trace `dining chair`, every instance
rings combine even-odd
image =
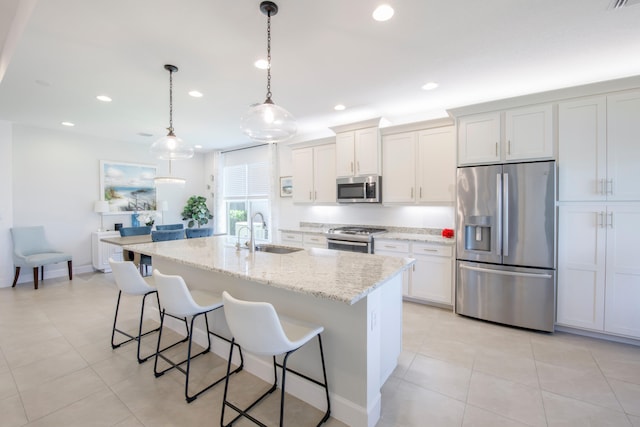
[[[40,270],[41,280],[44,280],[44,266],[51,264],[63,262],[67,262],[69,280],[72,280],[72,255],[55,249],[48,242],[45,235],[45,231],[43,226],[33,226],[29,227],[15,227],[11,228],[13,244],[13,261],[15,269],[15,274],[12,287],[16,286],[22,266],[23,267],[33,268],[33,275],[34,289],[38,289],[38,267]]]
[[[186,238],[188,239],[191,238],[195,238],[212,236],[213,234],[213,228],[209,227],[205,227],[203,228],[189,228],[185,229]]]
[[[150,226],[140,226],[138,227],[121,227],[119,230],[121,237],[133,236],[142,235],[150,235],[152,227]],[[131,251],[127,251],[127,260],[133,261],[134,257],[134,253]],[[141,276],[143,273],[143,265],[141,261],[139,265]],[[144,267],[146,272],[146,265],[145,267]]]
[[[277,367],[282,369],[281,384],[280,415],[279,425],[284,426],[285,379],[288,371],[325,389],[327,408],[318,426],[328,420],[330,416],[330,408],[329,393],[321,335],[324,327],[279,315],[271,303],[245,301],[234,298],[228,292],[223,291],[222,298],[225,317],[232,336],[230,351],[228,361],[232,360],[234,344],[238,344],[241,349],[259,356],[271,356],[273,361],[274,379],[272,386],[252,403],[243,409],[239,407],[228,399],[231,363],[228,364],[221,414],[221,427],[232,426],[240,417],[244,417],[261,426],[266,425],[249,413],[260,401],[277,389]],[[323,382],[317,380],[287,367],[288,357],[310,341],[316,336],[318,340],[323,376]],[[227,424],[224,423],[225,407],[232,408],[238,415]],[[275,358],[280,355],[284,355],[282,363],[278,363]]]
[[[116,306],[112,331],[111,342],[112,349],[118,348],[124,344],[137,340],[137,357],[138,363],[142,363],[155,355],[155,352],[145,357],[141,357],[141,343],[143,337],[160,330],[160,326],[142,333],[145,309],[145,303],[148,296],[155,296],[159,315],[161,309],[157,289],[149,284],[139,273],[134,263],[130,261],[117,261],[109,257],[109,263],[112,269],[115,281],[119,291]],[[118,316],[122,294],[133,296],[142,296],[139,322],[137,334],[133,335],[127,331],[118,328]],[[118,343],[115,342],[116,332],[128,338]],[[185,338],[165,347],[162,351],[175,346],[187,340]],[[184,327],[188,328],[186,321]]]
[[[156,230],[180,230],[184,229],[184,224],[180,223],[181,224],[172,224],[160,225],[156,225]]]
[[[240,365],[232,373],[229,365],[227,369],[227,374],[216,379],[193,394],[189,394],[189,384],[192,360],[201,355],[211,351],[211,334],[233,345],[231,340],[212,331],[209,326],[208,314],[223,307],[221,296],[209,292],[196,290],[189,291],[183,277],[176,275],[166,275],[155,269],[153,274],[161,305],[161,321],[154,367],[154,375],[158,377],[173,369],[180,371],[185,375],[185,400],[190,403],[203,393],[224,380],[229,376],[242,370],[244,365],[242,350],[240,348]],[[188,346],[186,359],[176,362],[164,354],[160,348],[164,324],[165,315],[184,319],[191,318],[190,325],[187,329]],[[192,355],[192,348],[195,323],[198,318],[204,318],[207,338],[207,348],[196,354]],[[159,358],[168,363],[169,367],[158,371],[158,362]],[[181,367],[186,363],[186,369]]]
[[[151,231],[152,242],[166,241],[175,240],[179,240],[184,239],[185,234],[183,229],[176,229],[172,230],[157,230]],[[145,273],[147,268],[152,266],[152,257],[148,255],[141,254],[140,261],[140,268],[144,265]]]

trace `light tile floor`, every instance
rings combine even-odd
[[[545,334],[501,326],[461,317],[445,310],[409,303],[404,303],[404,349],[398,367],[383,388],[382,415],[379,426],[640,426],[640,347],[587,338],[565,333]],[[117,293],[111,274],[76,275],[72,282],[62,279],[46,279],[35,292],[30,284],[0,289],[0,426],[119,426],[194,426],[219,425],[222,385],[215,387],[190,404],[184,401],[184,378],[179,372],[171,372],[160,378],[153,377],[153,361],[140,365],[135,360],[135,346],[130,344],[113,351],[109,344],[112,318]],[[308,425],[320,417],[320,412],[293,398],[287,401],[287,421],[294,426]],[[225,369],[223,360],[213,355],[206,355],[195,363],[198,378],[214,378]],[[237,399],[246,398],[246,394],[266,385],[243,371],[237,377]],[[277,420],[279,400],[276,396],[257,409],[256,413],[273,423]],[[123,308],[125,324],[135,329],[139,299],[128,298]],[[144,350],[150,352],[155,336],[151,337]],[[343,426],[332,418],[326,426]],[[239,427],[252,424],[239,421]]]

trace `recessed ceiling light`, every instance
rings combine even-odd
[[[342,111],[346,109],[345,105],[341,104],[338,104],[334,106],[334,110],[338,111]]]
[[[199,149],[203,148],[202,147],[202,145],[194,145],[194,148]]]
[[[255,67],[261,69],[266,70],[268,67],[268,61],[264,59],[260,59],[256,61],[255,60],[254,65]]]
[[[382,4],[376,8],[372,14],[372,17],[377,21],[386,21],[390,19],[394,14],[394,9],[390,6],[387,4]]]
[[[75,124],[71,122],[63,121],[65,122],[61,122],[61,125],[71,127],[75,126]]]
[[[198,98],[202,97],[203,95],[202,93],[196,90],[191,90],[193,91],[188,92],[189,95],[193,97]]]
[[[439,86],[437,83],[433,82],[429,82],[425,84],[422,87],[423,90],[432,90],[438,87]]]
[[[111,102],[112,100],[109,96],[105,95],[99,95],[95,97],[100,101],[105,102]]]

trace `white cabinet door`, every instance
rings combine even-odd
[[[355,144],[354,148],[355,156],[355,175],[363,176],[380,174],[380,152],[379,131],[377,127],[362,129],[355,131]]]
[[[500,160],[500,112],[494,112],[463,117],[459,119],[458,136],[458,163],[461,165],[495,162]]]
[[[640,200],[640,143],[639,139],[640,131],[640,90],[607,96],[607,174],[608,200],[619,200],[623,201]]]
[[[95,269],[107,273],[112,271],[109,262],[109,258],[119,261],[123,260],[122,252],[122,247],[115,245],[103,242],[100,239],[107,237],[116,237],[120,236],[120,233],[115,231],[108,231],[104,232],[92,232],[92,264]]]
[[[280,240],[283,245],[297,247],[303,248],[303,237],[302,233],[296,232],[292,232],[288,231],[286,232],[282,231],[280,235]]]
[[[558,123],[559,131],[558,149],[559,201],[606,201],[606,184],[607,176],[606,157],[607,137],[606,98],[604,96],[559,103]]]
[[[355,136],[355,132],[345,132],[336,134],[336,173],[337,177],[349,177],[354,175],[354,170]]]
[[[338,133],[336,136],[336,171],[337,177],[344,177],[374,175],[380,175],[380,146],[379,131],[377,127],[356,130]]]
[[[452,276],[453,268],[452,247],[425,244],[413,242],[412,247],[412,256],[416,261],[412,274],[411,283],[411,296],[417,298],[437,303],[451,305],[452,303]]]
[[[316,234],[308,234],[304,233],[303,236],[303,248],[320,248],[327,249],[327,242],[326,238],[322,235]]]
[[[332,144],[314,147],[313,173],[314,201],[317,203],[336,203],[336,146]]]
[[[314,188],[313,177],[313,148],[304,148],[292,150],[293,176],[292,175],[293,185],[293,203],[313,203],[313,197]]]
[[[454,126],[423,130],[418,133],[418,157],[416,189],[418,202],[431,203],[441,202],[450,203],[455,202],[455,186],[456,172],[455,149],[455,133]]]
[[[385,240],[375,239],[374,244],[374,254],[379,255],[397,257],[401,258],[410,257],[410,246],[408,242],[391,240]],[[403,290],[402,292],[404,297],[411,297],[410,290],[410,269],[403,270]]]
[[[567,205],[559,207],[558,266],[557,291],[557,324],[599,331],[603,331],[604,323],[604,318],[606,239],[605,214],[603,205]]]
[[[638,242],[640,242],[640,206],[610,205],[607,212],[607,243],[606,276],[605,314],[604,327],[605,331],[640,338],[640,263],[638,259]]]
[[[506,111],[505,116],[505,160],[509,161],[520,160],[547,159],[552,158],[554,154],[553,143],[553,117],[551,105],[542,105],[515,109]]]
[[[413,203],[415,200],[416,165],[416,155],[415,151],[416,143],[416,132],[407,132],[398,134],[388,135],[383,138],[382,156],[383,164],[383,201],[386,203]]]

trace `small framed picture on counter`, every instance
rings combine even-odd
[[[284,177],[280,177],[280,197],[292,197],[293,193],[293,188],[292,177],[290,176],[282,176]]]

